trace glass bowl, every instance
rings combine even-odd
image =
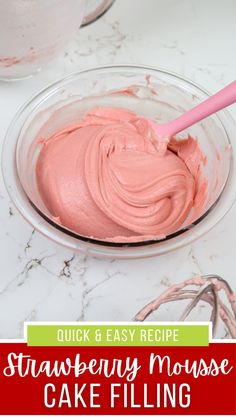
[[[14,80],[30,76],[38,71],[63,50],[67,42],[73,38],[77,32],[83,19],[86,4],[85,0],[8,0],[6,1],[0,1],[0,80]]]
[[[105,14],[110,8],[114,2],[116,0],[87,0],[86,4],[85,15],[84,20],[83,18],[82,26],[85,26],[95,21]]]
[[[207,159],[207,164],[201,168],[208,183],[208,195],[206,205],[197,220],[188,225],[183,225],[181,229],[161,240],[128,244],[104,242],[83,237],[57,224],[43,203],[37,188],[35,178],[35,166],[39,150],[37,138],[41,137],[46,138],[67,124],[76,122],[86,110],[94,106],[113,106],[124,107],[160,122],[171,120],[208,97],[208,93],[190,81],[164,70],[133,66],[110,66],[90,69],[73,74],[43,90],[19,110],[7,132],[2,153],[2,168],[6,187],[13,202],[24,217],[33,227],[52,240],[72,250],[99,257],[124,258],[135,258],[146,257],[165,253],[189,244],[210,230],[224,216],[234,203],[236,191],[235,156],[236,151],[235,140],[236,126],[228,111],[221,111],[189,129],[187,133],[181,133],[180,138],[189,134],[197,138],[201,149]]]

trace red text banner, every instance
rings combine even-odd
[[[151,415],[155,414],[184,415],[204,414],[215,415],[236,415],[236,343],[220,343],[216,342],[206,347],[104,347],[30,347],[25,343],[0,343],[0,414],[82,414],[95,415],[117,414],[130,415],[139,414]]]

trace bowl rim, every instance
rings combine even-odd
[[[21,106],[12,120],[7,130],[2,149],[2,170],[4,182],[9,195],[14,204],[23,217],[37,230],[50,239],[74,251],[78,251],[104,257],[120,257],[125,258],[153,256],[157,254],[162,254],[182,247],[194,241],[207,232],[219,222],[230,209],[234,203],[236,196],[232,191],[232,182],[236,177],[232,175],[235,169],[236,148],[233,147],[223,119],[227,119],[227,126],[234,125],[234,120],[227,110],[221,111],[221,116],[216,114],[217,118],[225,132],[229,143],[232,149],[229,172],[226,182],[219,197],[206,213],[200,218],[203,218],[191,230],[183,229],[177,237],[169,237],[164,240],[160,240],[149,243],[141,243],[137,246],[128,246],[124,244],[118,246],[99,241],[84,240],[79,237],[72,237],[67,230],[60,229],[46,218],[30,203],[29,199],[22,186],[17,172],[16,161],[16,153],[20,132],[30,113],[30,109],[33,105],[33,110],[49,97],[53,96],[65,85],[76,80],[82,75],[86,75],[90,73],[116,71],[139,71],[152,72],[176,79],[196,89],[205,96],[210,96],[209,92],[194,82],[183,76],[168,70],[156,67],[139,65],[119,64],[100,66],[85,68],[77,72],[71,73],[65,77],[48,85],[32,96]],[[219,202],[223,201],[223,196],[230,192],[227,205],[225,203],[223,209],[215,220],[210,222],[209,218],[211,212],[215,212],[219,207]],[[18,136],[11,135],[21,119],[23,123],[18,131]],[[9,171],[13,169],[15,185],[12,185],[12,181],[9,182]],[[13,156],[9,154],[9,142],[11,142],[13,147]],[[204,229],[202,221],[209,221]],[[193,233],[189,238],[189,230]],[[180,244],[175,240],[179,238]]]

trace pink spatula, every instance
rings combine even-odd
[[[163,124],[159,124],[151,122],[152,127],[156,133],[158,137],[160,144],[160,151],[163,147],[163,151],[164,151],[170,138],[174,135],[197,123],[198,122],[216,112],[236,102],[236,80],[212,96],[207,99],[203,102],[185,113],[179,117],[167,123]]]

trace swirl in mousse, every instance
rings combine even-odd
[[[80,235],[105,241],[126,243],[165,238],[196,219],[202,209],[206,197],[207,185],[200,172],[200,163],[204,158],[195,139],[189,137],[185,140],[171,139],[164,154],[158,151],[158,140],[148,120],[125,108],[95,108],[86,113],[82,120],[73,126],[69,126],[41,142],[41,147],[36,166],[37,185],[43,201],[56,222]]]

